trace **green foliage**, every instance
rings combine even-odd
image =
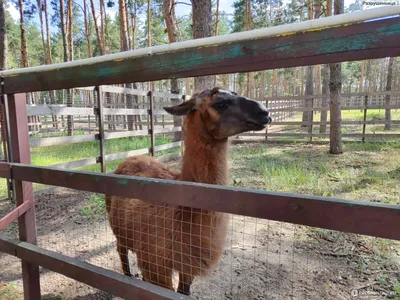
[[[105,196],[102,194],[92,194],[90,198],[81,210],[80,213],[81,215],[86,216],[103,215],[105,212]]]

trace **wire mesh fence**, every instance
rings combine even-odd
[[[398,297],[399,267],[400,260],[399,243],[395,241],[358,235],[236,215],[225,215],[220,218],[209,219],[212,212],[153,203],[143,203],[135,208],[133,204],[125,205],[124,209],[116,207],[112,227],[108,221],[103,195],[70,190],[64,190],[36,198],[37,212],[38,246],[123,274],[120,255],[125,253],[117,244],[117,239],[130,249],[135,249],[137,253],[128,252],[129,268],[133,277],[157,282],[178,288],[180,270],[189,279],[201,271],[208,271],[212,260],[220,254],[220,259],[207,277],[195,277],[191,288],[192,296],[197,299],[367,299],[366,295],[379,299]],[[62,282],[61,275],[45,271],[43,291],[54,294]],[[67,299],[73,295],[71,288],[62,284]],[[80,284],[67,280],[73,288]],[[224,232],[224,221],[226,221],[226,235],[217,232]],[[89,294],[94,292],[85,290]]]

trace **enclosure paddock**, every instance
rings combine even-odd
[[[21,259],[25,299],[40,299],[40,285],[39,266],[125,299],[191,299],[185,296],[121,274],[120,270],[107,265],[104,260],[95,261],[86,256],[86,261],[76,258],[76,253],[63,254],[53,245],[38,245],[32,182],[69,188],[82,191],[143,199],[160,205],[183,206],[199,210],[214,210],[230,214],[230,252],[224,252],[222,261],[214,276],[231,276],[223,280],[224,284],[216,286],[211,277],[200,282],[194,294],[213,299],[213,293],[219,292],[218,298],[239,299],[243,289],[247,291],[253,286],[279,286],[283,298],[295,298],[315,294],[311,298],[318,299],[318,291],[303,290],[311,284],[323,290],[327,288],[324,270],[308,268],[308,260],[314,256],[307,248],[299,249],[294,242],[285,238],[293,230],[285,228],[289,223],[400,241],[400,211],[396,205],[343,200],[203,184],[107,174],[105,169],[100,173],[66,170],[62,168],[31,166],[25,93],[40,91],[95,86],[97,93],[106,85],[124,83],[128,79],[139,82],[180,77],[197,76],[250,71],[396,56],[400,55],[400,6],[391,6],[299,23],[137,50],[60,64],[13,70],[2,72],[2,97],[7,116],[11,159],[0,164],[0,177],[12,180],[14,184],[13,192],[18,206],[0,220],[0,230],[4,229],[18,218],[19,237],[13,240],[2,236],[0,240],[0,250]],[[277,297],[271,290],[262,290],[258,293],[250,292],[250,298]],[[338,246],[353,247],[338,233],[333,238]],[[305,269],[314,272],[314,282],[309,282],[309,277],[301,278]],[[232,272],[242,272],[249,281],[239,276],[242,284],[234,279]],[[281,226],[269,231],[269,222],[286,222]],[[154,113],[150,108],[150,127],[154,129]],[[116,251],[110,251],[111,262],[115,262]],[[98,237],[93,235],[92,239],[107,240],[106,235]],[[349,295],[333,295],[332,299],[344,298]],[[156,145],[152,142],[151,151],[154,156]],[[330,254],[326,248],[319,255]],[[282,283],[283,279],[289,280],[289,286]],[[345,252],[334,252],[338,258]],[[108,243],[100,245],[107,251]],[[255,246],[249,255],[249,245]],[[104,162],[104,154],[98,159]],[[301,292],[296,296],[292,291]],[[357,253],[361,258],[365,253]],[[290,282],[296,276],[297,280]]]

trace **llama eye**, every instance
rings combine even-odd
[[[217,103],[213,106],[216,108],[220,108],[218,109],[224,108],[228,106],[229,106],[229,102],[225,101]]]

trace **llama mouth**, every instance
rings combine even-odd
[[[260,130],[265,129],[267,124],[262,124],[254,122],[249,121],[245,122],[250,126],[252,130],[256,130],[256,131]]]

